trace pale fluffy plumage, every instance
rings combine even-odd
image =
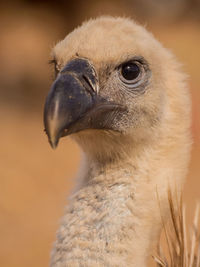
[[[60,69],[71,59],[77,56],[90,59],[100,77],[100,86],[99,91],[107,98],[116,100],[121,97],[117,90],[115,77],[111,75],[105,79],[107,66],[115,65],[133,56],[142,56],[149,64],[152,74],[145,93],[132,98],[129,94],[122,100],[127,102],[132,112],[131,116],[115,122],[118,128],[123,131],[123,135],[111,131],[93,130],[88,130],[78,133],[73,136],[83,150],[83,161],[84,168],[81,169],[76,192],[72,195],[57,236],[57,240],[52,253],[51,266],[57,267],[72,266],[132,266],[139,267],[146,266],[146,261],[158,239],[161,227],[160,213],[157,196],[158,192],[163,214],[167,215],[167,191],[169,186],[174,190],[181,191],[188,163],[191,142],[190,135],[190,101],[187,88],[185,84],[185,77],[180,70],[179,65],[171,53],[167,50],[148,32],[142,27],[128,19],[107,17],[102,17],[88,21],[68,35],[65,39],[57,44],[52,51]]]

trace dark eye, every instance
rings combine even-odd
[[[49,61],[49,64],[54,66],[54,70],[55,78],[56,78],[59,72],[57,64],[57,61],[54,59],[53,59]]]
[[[121,64],[117,67],[117,74],[118,78],[120,81],[122,86],[127,88],[131,90],[141,90],[141,89],[140,85],[145,83],[149,80],[151,72],[150,71],[148,64],[145,59],[139,57],[125,62]]]
[[[139,68],[138,64],[129,62],[130,63],[126,63],[121,66],[121,74],[124,79],[130,82],[131,81],[135,80],[139,75],[140,73],[140,66]]]

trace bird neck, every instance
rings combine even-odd
[[[96,243],[103,247],[98,247],[96,251],[104,250],[105,266],[118,266],[108,264],[110,256],[116,259],[120,252],[123,256],[120,259],[119,265],[121,266],[125,263],[129,266],[146,266],[147,259],[155,242],[157,241],[160,230],[160,218],[158,210],[158,205],[155,192],[155,186],[154,182],[150,181],[151,173],[150,167],[153,167],[151,160],[155,151],[142,150],[137,156],[133,153],[122,160],[110,161],[106,163],[101,161],[93,160],[85,154],[85,174],[80,189],[73,195],[71,200],[72,206],[76,206],[84,212],[87,219],[87,223],[94,231],[99,230],[91,238],[95,240],[100,240]],[[109,251],[108,257],[105,256],[105,251]],[[86,212],[91,209],[91,215]]]
[[[79,134],[72,137],[78,144],[83,152],[85,161],[87,162],[87,166],[89,169],[96,170],[98,174],[99,172],[107,170],[115,166],[119,166],[119,164],[124,164],[124,162],[128,162],[138,156],[144,150],[148,143],[152,146],[152,140],[148,141],[142,140],[134,140],[133,136],[128,134],[126,135],[116,132],[94,131],[96,130],[88,131],[84,131],[79,133]]]
[[[124,151],[119,153],[119,143],[115,141],[116,146],[107,142],[107,153],[104,158],[95,153],[100,149],[103,156],[102,144],[95,143],[96,138],[85,139],[86,143],[82,137],[79,141],[84,152],[82,166],[80,172],[80,177],[77,190],[71,195],[69,204],[60,229],[52,260],[54,266],[54,262],[57,262],[57,254],[67,262],[73,262],[72,266],[79,265],[86,266],[89,261],[91,266],[131,266],[135,267],[142,266],[147,266],[147,258],[152,253],[152,249],[158,240],[161,227],[161,213],[167,216],[168,203],[167,190],[171,181],[176,181],[176,188],[181,190],[182,179],[185,174],[185,166],[188,159],[182,156],[187,154],[188,148],[182,144],[187,143],[179,137],[170,147],[167,138],[159,138],[158,141],[149,145],[144,143],[131,149],[127,146],[127,142],[120,144]],[[114,160],[110,160],[109,154],[113,156]],[[115,150],[110,150],[112,146]]]

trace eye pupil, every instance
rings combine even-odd
[[[138,65],[134,63],[127,63],[123,65],[122,66],[121,73],[124,78],[124,79],[129,80],[133,80],[137,78],[140,72],[140,69]]]

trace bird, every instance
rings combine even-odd
[[[47,96],[44,108],[44,124],[50,145],[55,149],[60,139],[69,135],[79,146],[82,152],[82,162],[77,176],[75,189],[69,197],[68,203],[58,231],[51,255],[51,267],[80,266],[124,266],[143,267],[147,266],[148,259],[157,243],[162,227],[162,220],[166,221],[169,215],[168,200],[169,187],[173,195],[179,195],[183,187],[190,157],[191,141],[190,125],[191,121],[191,104],[189,91],[187,83],[187,77],[182,70],[182,66],[171,51],[163,47],[161,43],[143,26],[131,19],[122,17],[102,16],[87,21],[67,35],[64,39],[56,44],[51,53],[52,60],[55,70],[55,79]]]

